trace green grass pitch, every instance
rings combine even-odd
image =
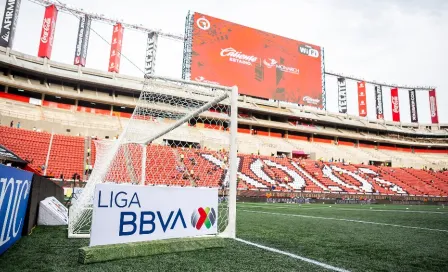
[[[249,241],[311,259],[326,264],[351,271],[448,271],[448,208],[439,206],[329,205],[314,204],[310,205],[285,204],[239,203],[237,210],[237,237]],[[231,240],[226,239],[224,248],[210,249],[129,259],[84,265],[78,263],[78,249],[89,244],[87,239],[67,239],[67,229],[59,227],[37,227],[31,235],[23,238],[4,254],[0,258],[0,271],[183,271],[325,271],[323,267]]]

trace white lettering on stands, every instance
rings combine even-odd
[[[238,63],[246,65],[252,65],[252,63],[256,62],[258,58],[254,56],[248,55],[243,54],[242,52],[238,52],[238,51],[232,48],[224,48],[226,49],[221,49],[221,51],[220,55],[223,57],[229,57],[229,61]]]
[[[43,27],[42,25],[43,30],[43,34],[41,40],[42,43],[46,43],[48,42],[48,38],[51,24],[51,18],[44,18]]]

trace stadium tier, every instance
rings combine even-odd
[[[424,167],[439,169],[447,167],[448,137],[447,124],[409,124],[370,119],[344,114],[336,114],[295,104],[264,100],[242,95],[239,99],[238,133],[238,149],[240,153],[249,154],[271,155],[284,154],[291,157],[298,152],[309,154],[312,159],[342,159],[349,160],[353,163],[383,163],[394,166],[419,168]],[[119,135],[128,122],[136,105],[143,83],[142,79],[54,62],[0,48],[0,106],[1,124],[8,127],[13,120],[15,126],[20,122],[22,128],[33,129],[67,135],[96,136],[100,138],[113,138]],[[223,143],[227,143],[226,128],[208,120],[219,119],[222,113],[215,109],[210,109],[198,118],[189,122],[189,127],[180,127],[177,135],[171,134],[167,140],[184,140],[201,145],[213,150],[224,147]],[[159,103],[160,110],[169,113],[173,108],[172,103],[182,95],[182,86],[172,84],[168,86],[166,80],[160,80],[159,84],[169,89],[167,96],[171,102]],[[154,126],[158,125],[158,120],[154,118]]]
[[[352,164],[347,161],[333,162],[277,156],[268,156],[249,154],[238,154],[238,190],[258,190],[292,192],[394,195],[431,196],[448,196],[448,171],[437,171],[407,168],[399,168],[359,164]],[[162,185],[167,184],[178,186],[220,187],[225,180],[225,153],[204,149],[164,146],[155,144],[147,147],[147,155],[146,178],[148,185]],[[49,162],[46,174],[52,174],[58,177],[62,174],[66,177],[72,177],[74,173],[83,174],[86,151],[86,145],[90,140],[83,137],[77,137],[37,132],[1,126],[0,131],[0,143],[14,152],[30,161],[32,166],[37,168],[44,164],[50,147]],[[126,171],[126,167],[123,163],[116,171]],[[92,156],[95,157],[97,148],[92,148]],[[130,182],[126,180],[114,180],[120,183]],[[134,163],[140,163],[138,158],[133,158]]]

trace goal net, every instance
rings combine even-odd
[[[237,87],[232,88],[157,77],[146,77],[138,102],[132,116],[128,121],[118,139],[94,141],[94,167],[85,187],[75,203],[70,207],[68,235],[73,238],[90,238],[95,184],[106,183],[130,184],[152,186],[205,187],[217,187],[219,192],[218,233],[222,236],[235,237],[237,152],[236,147],[237,119]]]

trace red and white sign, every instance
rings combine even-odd
[[[393,88],[392,90],[391,88],[391,96],[392,114],[392,118],[394,122],[400,122],[400,110],[399,105],[398,90],[397,88]]]
[[[318,108],[322,107],[322,50],[320,46],[290,39],[199,13],[194,13],[192,48],[191,65],[191,80],[203,78],[209,81],[217,82],[221,85],[228,86],[237,85],[240,94],[277,100],[286,101]]]
[[[430,110],[431,120],[433,124],[437,124],[439,122],[438,119],[437,103],[436,98],[436,94],[435,89],[429,91],[429,102]]]
[[[38,53],[38,57],[46,58],[50,59],[51,57],[52,50],[55,31],[56,23],[58,12],[56,5],[50,5],[52,6],[47,6],[45,11],[40,40],[39,48]]]
[[[108,71],[111,72],[119,73],[122,46],[123,34],[123,26],[119,23],[118,23],[114,25],[112,38],[110,55]]]
[[[366,93],[365,82],[363,81],[357,83],[358,91],[358,100],[359,116],[364,117],[368,116],[367,115],[367,106]]]

